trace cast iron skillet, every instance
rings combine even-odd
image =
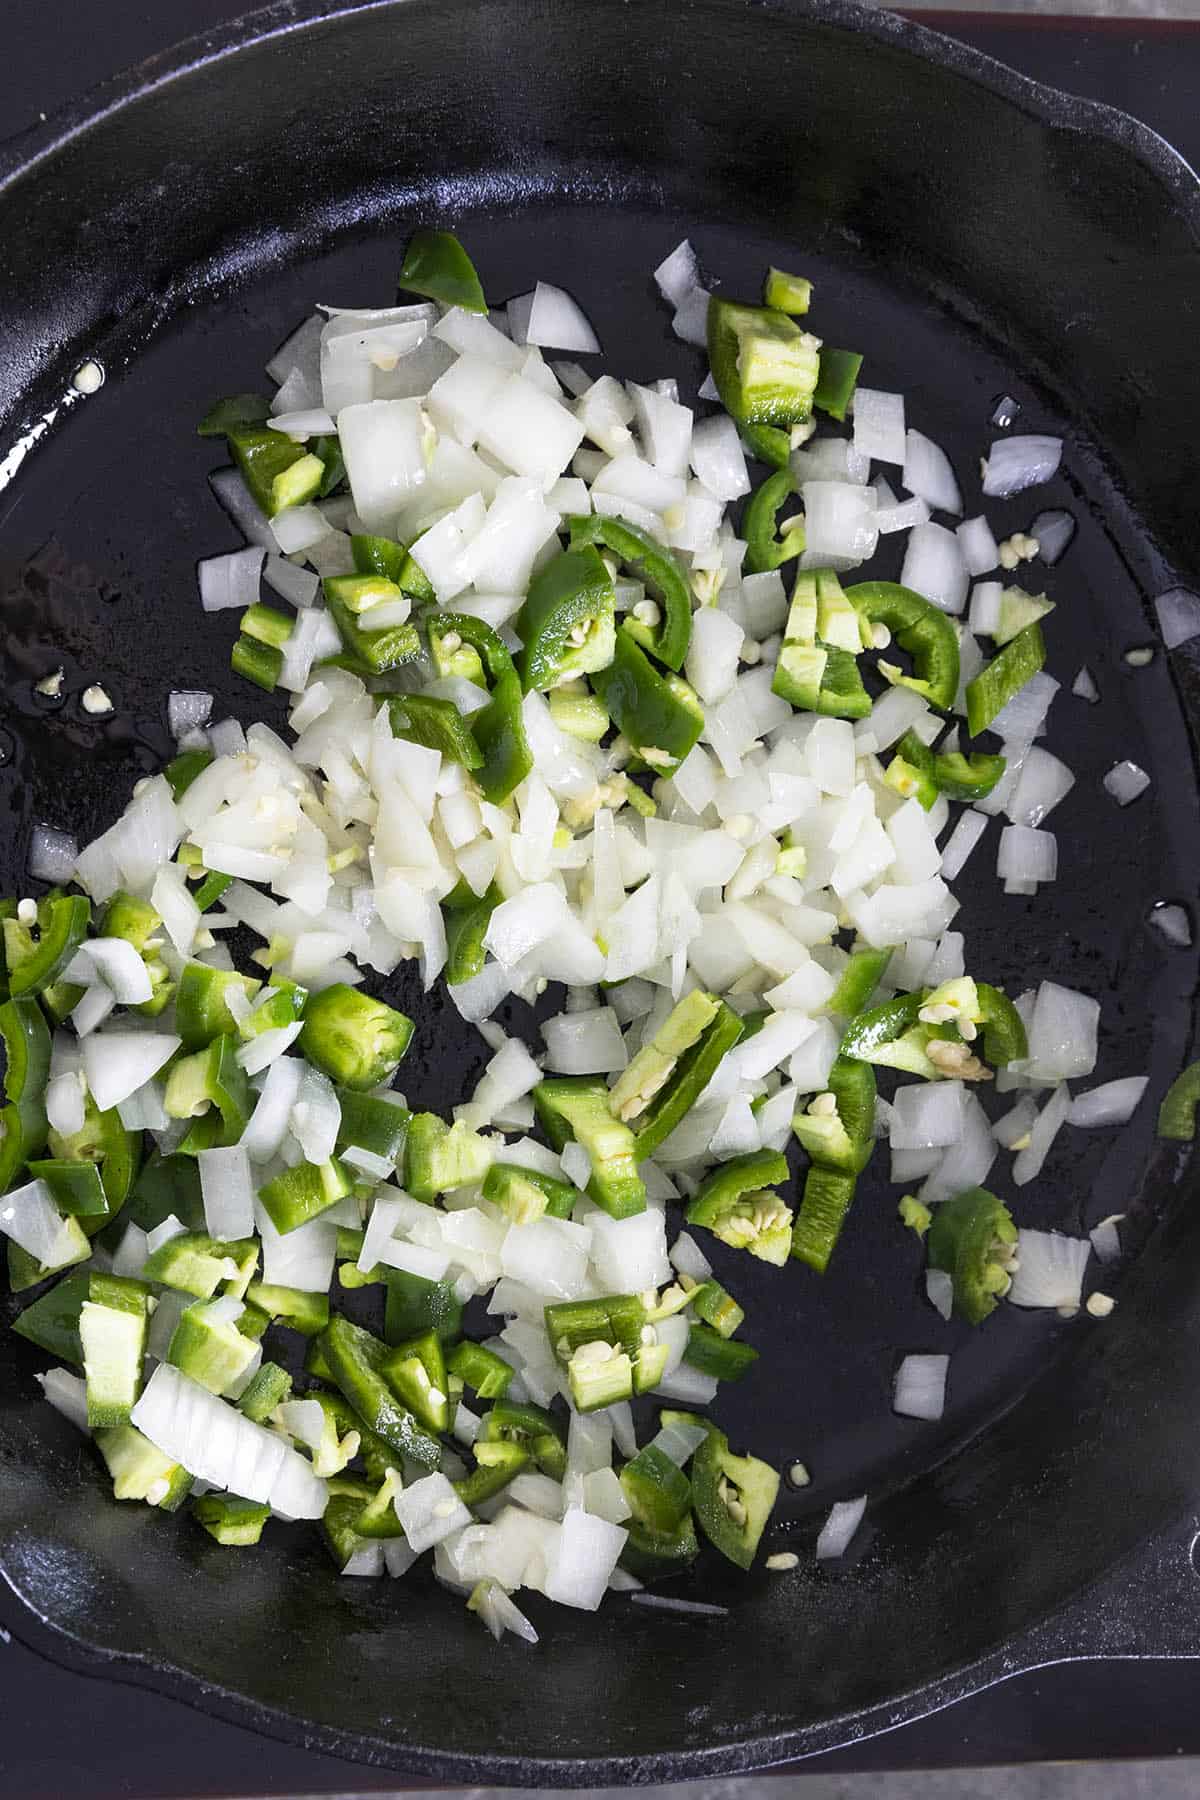
[[[229,623],[200,618],[192,562],[235,541],[204,488],[207,449],[190,434],[205,401],[256,382],[264,357],[317,298],[373,305],[392,291],[400,239],[415,221],[459,223],[496,298],[542,275],[584,295],[613,367],[641,379],[672,372],[694,389],[700,359],[671,338],[647,273],[685,231],[727,291],[751,294],[768,260],[804,270],[818,283],[817,328],[832,342],[866,348],[874,384],[907,390],[913,419],[949,449],[968,484],[1001,391],[1021,399],[1023,424],[1067,433],[1062,479],[993,515],[1009,531],[1058,501],[1078,513],[1079,536],[1055,578],[1050,665],[1065,687],[1086,657],[1104,694],[1095,709],[1063,692],[1051,728],[1080,777],[1058,816],[1063,872],[1041,905],[999,896],[985,848],[963,884],[975,967],[1008,984],[1051,975],[1104,996],[1106,1028],[1098,1078],[1149,1068],[1154,1101],[1187,1052],[1196,955],[1167,949],[1144,923],[1151,903],[1191,892],[1200,844],[1190,735],[1200,690],[1183,656],[1134,672],[1122,652],[1153,635],[1145,596],[1197,576],[1194,324],[1200,203],[1191,173],[1150,131],[1115,113],[1049,92],[922,28],[831,0],[459,0],[389,0],[361,7],[281,6],[142,66],[0,159],[0,425],[10,445],[55,406],[84,354],[102,359],[109,383],[47,434],[0,500],[7,658],[6,890],[21,885],[29,824],[40,817],[90,836],[167,751],[163,694],[174,683],[212,688],[219,714],[249,706],[228,671]],[[797,1545],[799,1570],[741,1578],[709,1561],[678,1591],[729,1606],[701,1623],[617,1601],[592,1618],[530,1603],[544,1642],[500,1649],[423,1573],[401,1583],[335,1581],[310,1533],[284,1530],[257,1555],[223,1552],[190,1525],[115,1506],[84,1444],[39,1402],[29,1348],[6,1333],[0,1343],[0,1554],[11,1626],[54,1656],[170,1693],[270,1733],[441,1780],[593,1785],[715,1775],[806,1753],[905,1721],[1023,1666],[1067,1654],[1196,1652],[1179,1522],[1200,1490],[1198,1220],[1184,1157],[1153,1141],[1150,1103],[1125,1134],[1064,1133],[1040,1181],[1016,1201],[1022,1221],[1079,1229],[1126,1209],[1137,1254],[1114,1276],[1120,1307],[1102,1326],[1002,1311],[980,1333],[945,1326],[918,1300],[919,1252],[893,1220],[896,1190],[868,1184],[828,1278],[728,1266],[763,1354],[759,1372],[716,1409],[742,1445],[813,1466],[814,1487],[783,1499],[769,1548]],[[419,1104],[446,1106],[476,1077],[481,1048],[435,997],[403,1083]],[[897,1352],[954,1350],[947,1417],[932,1429],[893,1418],[887,1401]],[[846,1565],[818,1570],[809,1555],[818,1518],[834,1498],[870,1491],[868,1523]],[[1098,790],[1101,773],[1127,755],[1155,776],[1151,795],[1122,814]],[[112,724],[86,721],[77,695],[100,678],[118,701]],[[62,664],[67,698],[35,701],[31,680]]]

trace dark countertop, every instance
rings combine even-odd
[[[0,1673],[5,1701],[5,1726],[0,1738],[0,1790],[32,1800],[73,1795],[147,1797],[373,1793],[395,1790],[396,1776],[265,1740],[163,1698],[51,1665],[0,1632]],[[1059,1759],[1200,1755],[1200,1714],[1195,1661],[1098,1661],[1054,1666],[1016,1677],[915,1725],[792,1768],[828,1771],[936,1768]],[[1075,92],[1106,100],[1144,118],[1195,162],[1200,161],[1200,120],[1194,102],[1200,68],[1200,22],[922,12],[918,16],[1012,65]],[[6,0],[5,57],[0,73],[5,133],[18,132],[101,79],[184,36],[218,25],[243,9],[233,0],[105,0],[102,32],[93,8],[60,0]]]

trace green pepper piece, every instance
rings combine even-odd
[[[336,983],[313,995],[307,1002],[298,1048],[306,1059],[340,1085],[358,1091],[368,1090],[390,1080],[407,1050],[415,1028],[409,1017],[345,983]]]
[[[686,1300],[700,1319],[710,1326],[723,1338],[730,1338],[744,1321],[744,1310],[715,1278],[711,1277],[689,1289]]]
[[[237,1042],[231,1035],[223,1034],[213,1038],[206,1048],[171,1064],[164,1095],[164,1108],[170,1117],[197,1120],[204,1129],[194,1127],[178,1148],[187,1155],[202,1147],[236,1144],[245,1129],[251,1108],[251,1090],[245,1072],[236,1060]]]
[[[630,1127],[611,1116],[607,1087],[601,1079],[586,1077],[564,1077],[541,1082],[533,1091],[534,1109],[553,1146],[561,1151],[572,1138],[580,1143],[590,1156],[591,1172],[587,1189],[590,1199],[616,1219],[645,1211],[645,1186],[637,1172],[638,1148]]]
[[[515,670],[512,655],[498,633],[483,620],[469,614],[440,610],[426,621],[431,650],[437,663],[440,657],[446,664],[439,669],[442,674],[465,673],[480,686],[494,683]],[[465,651],[474,652],[477,662],[477,671],[473,675],[464,667],[456,667],[451,659],[462,655]],[[448,635],[460,639],[461,643],[452,652],[445,647]]]
[[[736,304],[713,296],[708,303],[707,338],[710,367],[723,406],[739,424],[785,428],[804,421],[810,416],[819,376],[819,340],[800,329],[788,315],[771,309]]]
[[[519,1474],[530,1465],[530,1452],[520,1444],[500,1440],[477,1440],[472,1449],[476,1465],[468,1476],[454,1482],[455,1489],[465,1505],[473,1508],[495,1497]]]
[[[260,995],[251,1012],[235,1026],[240,1038],[249,1040],[266,1031],[286,1028],[302,1018],[308,998],[308,990],[289,980],[277,977],[274,984]]]
[[[947,1272],[953,1277],[953,1306],[956,1314],[971,1324],[978,1324],[995,1310],[998,1298],[1012,1285],[1009,1270],[1018,1233],[1006,1206],[986,1189],[973,1188],[936,1207],[928,1235],[929,1268]]]
[[[561,1481],[566,1471],[566,1444],[559,1424],[550,1412],[532,1403],[519,1404],[508,1401],[497,1401],[484,1416],[477,1442],[503,1441],[516,1444],[528,1450],[541,1472],[552,1479]]]
[[[994,754],[941,753],[934,760],[934,775],[939,792],[954,800],[967,801],[984,797],[992,791],[1004,774],[1007,766],[1005,757]]]
[[[143,1280],[159,1282],[200,1299],[210,1299],[222,1282],[238,1283],[246,1263],[252,1256],[257,1262],[257,1245],[252,1239],[218,1242],[202,1232],[188,1232],[171,1237],[149,1256],[143,1268]]]
[[[741,533],[747,544],[744,567],[748,573],[762,573],[778,568],[802,553],[806,542],[803,514],[798,514],[788,520],[783,530],[779,530],[778,515],[787,499],[798,492],[796,480],[790,469],[780,469],[761,484],[747,502],[741,521]]]
[[[348,1088],[339,1088],[337,1095],[342,1110],[335,1150],[340,1153],[353,1146],[398,1165],[402,1156],[411,1114],[408,1108],[376,1095],[360,1093]]]
[[[492,913],[504,898],[499,888],[494,883],[478,898],[472,892],[466,904],[453,904],[453,894],[443,902],[447,947],[445,978],[449,985],[461,984],[480,973],[486,960],[484,939]]]
[[[450,1348],[446,1356],[446,1368],[449,1374],[456,1376],[482,1399],[502,1399],[511,1383],[514,1372],[513,1367],[484,1345],[466,1340],[462,1340]]]
[[[788,468],[791,452],[791,432],[767,426],[749,424],[739,421],[738,428],[744,447],[752,457],[769,466],[778,469]]]
[[[518,662],[524,691],[550,689],[560,680],[587,674],[606,666],[612,659],[615,629],[613,584],[607,568],[594,545],[586,544],[555,555],[534,577],[514,625],[524,647]]]
[[[900,1037],[915,1024],[924,1001],[923,994],[896,994],[892,999],[861,1012],[851,1020],[843,1036],[839,1056],[864,1060],[875,1060],[874,1053]]]
[[[330,1321],[328,1294],[251,1280],[246,1292],[247,1303],[263,1312],[271,1319],[279,1322],[305,1336],[316,1336]]]
[[[487,305],[475,267],[457,237],[450,232],[421,227],[409,240],[399,278],[401,288],[424,296],[448,307],[458,307],[475,313],[486,314]]]
[[[136,1010],[146,1016],[159,1016],[175,993],[175,984],[171,978],[169,967],[160,954],[162,921],[160,914],[146,901],[119,890],[109,901],[101,923],[99,935],[120,938],[130,943],[139,953],[151,978],[153,992],[150,999],[137,1005]]]
[[[553,1350],[560,1361],[565,1362],[582,1346],[600,1341],[637,1353],[641,1340],[641,1332],[647,1321],[645,1309],[639,1295],[613,1294],[594,1298],[548,1303],[544,1309],[545,1327]]]
[[[627,1526],[627,1537],[619,1558],[619,1566],[644,1583],[657,1582],[683,1572],[699,1556],[699,1546],[690,1512],[673,1532],[665,1533],[655,1532],[635,1520],[630,1520]]]
[[[243,1304],[243,1309],[236,1322],[237,1330],[244,1336],[256,1342],[261,1340],[272,1322],[271,1316],[256,1305],[248,1301]]]
[[[318,1402],[325,1416],[322,1447],[336,1448],[338,1458],[346,1453],[346,1440],[356,1435],[358,1440],[357,1455],[362,1459],[370,1482],[383,1483],[397,1460],[395,1449],[373,1430],[346,1400],[341,1392],[311,1389],[302,1397]],[[305,1363],[307,1371],[315,1374],[320,1340],[315,1338],[309,1342]],[[333,1382],[333,1375],[326,1367],[319,1378]],[[429,1443],[422,1432],[422,1441]]]
[[[560,730],[584,742],[600,744],[610,728],[611,722],[607,711],[597,697],[588,691],[582,679],[563,683],[551,689],[548,698],[551,717]]]
[[[30,996],[23,996],[0,1003],[0,1036],[5,1056],[4,1091],[7,1102],[25,1109],[27,1125],[34,1126],[40,1118],[44,1134],[43,1099],[48,1077],[51,1053],[51,1039],[49,1029],[37,1000]]]
[[[843,1051],[834,1061],[828,1078],[827,1089],[836,1104],[830,1112],[797,1111],[793,1119],[793,1132],[814,1163],[846,1173],[858,1174],[869,1160],[874,1146],[873,1132],[876,1083],[871,1063],[853,1058]],[[828,1104],[821,1096],[810,1105]]]
[[[205,1218],[197,1164],[194,1158],[175,1154],[164,1156],[155,1154],[142,1169],[134,1186],[126,1211],[127,1219],[148,1233],[174,1214],[189,1231],[203,1231]]]
[[[355,1528],[360,1538],[372,1540],[394,1539],[404,1535],[395,1507],[395,1497],[403,1489],[400,1474],[394,1467],[389,1467],[376,1493],[363,1506],[357,1517]]]
[[[383,1367],[391,1353],[386,1345],[342,1316],[333,1317],[318,1339],[334,1381],[352,1408],[393,1451],[410,1457],[430,1470],[440,1467],[440,1446],[420,1426],[410,1410],[397,1400],[384,1377]]]
[[[412,621],[371,629],[369,609],[360,613],[351,602],[363,599],[365,583],[377,601],[400,598],[401,589],[377,577],[356,575],[324,578],[323,587],[327,607],[354,668],[368,676],[382,674],[411,661],[420,654],[420,637]]]
[[[718,1165],[703,1181],[686,1208],[686,1221],[704,1227],[732,1248],[745,1249],[758,1258],[781,1267],[787,1261],[792,1212],[773,1189],[788,1179],[787,1157],[776,1151],[758,1151],[740,1155]]]
[[[189,1472],[170,1460],[132,1425],[124,1424],[112,1428],[97,1430],[94,1441],[113,1480],[113,1495],[116,1500],[137,1500],[156,1506],[159,1511],[170,1513],[176,1511],[190,1492],[193,1479]]]
[[[494,1155],[494,1147],[480,1135],[459,1122],[449,1126],[434,1113],[415,1113],[410,1122],[406,1146],[405,1171],[405,1188],[417,1201],[430,1202],[441,1193],[482,1182]]]
[[[49,1019],[56,1024],[61,1024],[67,1019],[81,998],[85,990],[81,985],[60,981],[49,984],[39,995],[40,1002]]]
[[[584,546],[601,546],[631,578],[642,583],[649,599],[657,605],[661,614],[658,624],[651,626],[630,618],[624,626],[643,649],[676,673],[682,668],[690,642],[692,625],[691,596],[688,583],[673,552],[657,543],[646,531],[619,517],[594,514],[570,516],[567,521],[573,551]],[[612,637],[607,640],[611,656]]]
[[[1029,1056],[1025,1025],[1014,1005],[1002,991],[987,983],[976,982],[976,992],[983,1030],[983,1054],[987,1062],[997,1068]]]
[[[886,785],[906,799],[914,797],[927,812],[936,804],[940,791],[937,779],[936,760],[932,751],[911,729],[901,739],[887,769],[884,779]]]
[[[973,737],[985,730],[1008,703],[1044,665],[1045,647],[1040,625],[1034,622],[1012,638],[966,687],[966,697],[968,729]]]
[[[218,1035],[236,1036],[238,1029],[237,1020],[228,1005],[227,997],[231,990],[236,990],[251,1001],[262,988],[262,981],[233,971],[215,968],[190,960],[185,965],[179,979],[176,997],[176,1026],[186,1051],[195,1052],[203,1049]]]
[[[1193,1141],[1195,1134],[1196,1111],[1200,1103],[1200,1061],[1186,1067],[1170,1086],[1159,1108],[1157,1127],[1157,1136],[1178,1141]]]
[[[357,1527],[366,1505],[373,1496],[371,1488],[356,1478],[338,1477],[339,1491],[331,1485],[326,1507],[320,1522],[320,1530],[327,1549],[338,1571],[343,1570],[354,1555],[370,1541],[360,1534]]]
[[[204,437],[223,437],[236,430],[263,426],[271,416],[270,401],[257,393],[246,392],[220,399],[213,405],[197,427],[197,435]]]
[[[192,1499],[192,1512],[197,1521],[216,1542],[224,1547],[248,1547],[258,1544],[271,1513],[270,1506],[227,1493],[209,1493]]]
[[[240,426],[226,433],[229,448],[252,496],[268,519],[289,507],[305,503],[317,497],[325,471],[321,459],[282,432],[265,427]]]
[[[469,722],[450,700],[428,695],[394,696],[388,703],[392,733],[396,737],[436,750],[449,761],[456,762],[470,771],[482,766],[483,756]]]
[[[833,1015],[850,1016],[859,1014],[866,1006],[885,972],[893,952],[891,948],[874,949],[855,946],[827,1005],[827,1011]]]
[[[771,1466],[752,1456],[738,1456],[731,1452],[726,1436],[714,1428],[696,1451],[692,1464],[692,1490],[696,1516],[703,1531],[715,1548],[742,1569],[750,1568],[777,1496],[780,1476]]]
[[[379,575],[392,582],[405,593],[423,604],[436,604],[436,593],[428,578],[403,544],[377,535],[355,534],[351,536],[351,552],[357,573]]]
[[[56,981],[76,950],[84,940],[91,917],[90,903],[82,896],[48,895],[38,902],[36,926],[25,924],[14,916],[3,919],[3,940],[10,995],[14,1000],[24,995],[35,995]]]
[[[812,294],[812,283],[808,280],[771,266],[764,282],[764,305],[771,309],[793,315],[803,315],[808,312]]]
[[[430,1329],[436,1331],[443,1344],[455,1340],[461,1333],[463,1307],[449,1278],[434,1282],[409,1272],[388,1268],[383,1272],[386,1288],[385,1338],[388,1345],[395,1346]]]
[[[79,1333],[79,1319],[81,1308],[88,1297],[90,1278],[88,1271],[76,1271],[62,1277],[53,1287],[26,1306],[12,1324],[13,1330],[60,1361],[81,1365],[83,1356]]]
[[[721,1381],[739,1381],[758,1359],[758,1352],[751,1345],[724,1336],[705,1323],[696,1323],[691,1326],[683,1360],[700,1371]]]
[[[593,673],[592,680],[619,731],[623,733],[639,757],[658,774],[671,775],[697,742],[704,723],[703,709],[693,690],[679,676],[659,673],[623,624],[616,634],[613,662],[604,670]]]
[[[304,1163],[286,1170],[266,1183],[259,1191],[259,1197],[278,1233],[285,1234],[318,1217],[351,1192],[352,1184],[342,1165],[334,1158],[320,1166]]]
[[[532,770],[534,760],[523,724],[521,679],[513,668],[494,681],[489,703],[472,716],[472,728],[484,761],[476,773],[477,783],[484,796],[495,805],[502,805]]]
[[[164,767],[163,773],[171,789],[173,797],[177,802],[202,772],[215,760],[213,752],[201,748],[182,752]]]
[[[954,705],[959,683],[959,646],[952,619],[911,590],[896,583],[874,581],[857,584],[845,590],[849,599],[869,625],[883,624],[901,649],[912,658],[915,674],[907,678],[891,665],[880,663],[880,671],[894,684],[909,687],[927,699],[931,705],[946,712]]]
[[[544,1216],[569,1219],[579,1194],[571,1183],[516,1164],[495,1161],[489,1169],[483,1183],[483,1198],[499,1207],[513,1224],[529,1224]]]
[[[819,353],[819,372],[812,404],[840,421],[845,421],[863,360],[862,354],[822,346]]]
[[[324,434],[308,440],[307,448],[321,460],[323,467],[323,473],[317,492],[317,498],[322,499],[331,496],[346,479],[346,470],[339,439],[336,434]]]
[[[290,616],[265,603],[255,603],[243,612],[240,624],[242,634],[261,644],[281,650],[291,636],[293,621]]]
[[[825,1272],[853,1199],[858,1175],[815,1164],[807,1170],[802,1201],[793,1226],[791,1255],[807,1264],[819,1273]]]
[[[88,1236],[94,1235],[104,1223],[116,1217],[128,1197],[140,1165],[142,1135],[125,1129],[115,1108],[100,1113],[89,1095],[86,1100],[84,1125],[79,1132],[66,1136],[51,1128],[45,1136],[51,1156],[56,1160],[75,1162],[85,1161],[98,1164],[108,1211],[102,1216],[88,1216],[84,1226]]]
[[[290,1397],[293,1385],[291,1375],[275,1362],[264,1362],[252,1378],[237,1402],[238,1409],[254,1423],[265,1423],[278,1406]]]
[[[146,1283],[96,1271],[90,1277],[88,1295],[80,1310],[79,1329],[87,1391],[88,1428],[109,1428],[126,1423],[140,1392],[148,1318],[149,1289]]]
[[[109,1219],[108,1204],[98,1169],[94,1163],[66,1160],[29,1160],[28,1167],[31,1177],[45,1182],[59,1211],[67,1215],[85,1218],[97,1218],[103,1223]]]
[[[207,911],[232,883],[233,878],[222,873],[210,872],[203,879],[193,897],[198,908],[202,912]]]
[[[446,1365],[440,1339],[435,1331],[430,1330],[388,1351],[387,1359],[381,1365],[381,1372],[393,1392],[430,1431],[440,1433],[447,1431],[451,1422]]]
[[[609,1106],[633,1125],[638,1162],[650,1157],[692,1108],[727,1052],[745,1036],[745,1021],[714,996],[698,990],[677,1005],[649,1044],[640,1050],[612,1090]]]
[[[233,671],[267,692],[274,692],[282,673],[283,659],[281,651],[243,634],[238,637],[231,652],[230,665]]]
[[[677,1530],[689,1513],[691,1502],[691,1483],[683,1471],[653,1443],[648,1443],[622,1468],[619,1479],[633,1518],[640,1525],[651,1532],[669,1535]]]

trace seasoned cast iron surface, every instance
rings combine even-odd
[[[674,373],[690,398],[704,365],[674,338],[647,273],[686,232],[723,291],[752,295],[768,261],[801,268],[817,282],[816,330],[867,353],[870,383],[907,392],[910,420],[950,450],[972,512],[996,395],[1022,400],[1021,427],[1065,432],[1064,474],[1037,494],[988,509],[999,536],[1060,502],[1078,515],[1077,540],[1051,577],[1050,670],[1063,683],[1047,741],[1077,769],[1078,786],[1056,814],[1061,876],[1037,904],[1002,896],[994,877],[995,826],[959,884],[970,967],[1013,990],[1050,976],[1105,1000],[1099,1079],[1150,1069],[1156,1096],[1185,1055],[1197,961],[1145,928],[1151,903],[1191,892],[1199,847],[1191,747],[1167,657],[1135,671],[1122,653],[1154,636],[1144,597],[1195,554],[1186,291],[1197,275],[1194,238],[1161,179],[1124,145],[1070,131],[903,47],[894,21],[853,35],[840,12],[791,7],[505,4],[456,8],[455,56],[447,63],[443,11],[416,3],[371,11],[246,51],[141,100],[0,193],[1,409],[20,428],[52,403],[84,352],[101,356],[110,381],[52,432],[0,499],[0,592],[6,649],[0,802],[7,810],[5,888],[20,887],[30,823],[43,819],[87,837],[112,822],[135,780],[169,753],[164,697],[171,685],[211,688],[217,716],[283,716],[228,672],[232,620],[200,614],[193,563],[238,541],[203,481],[218,457],[192,430],[209,398],[258,383],[263,360],[316,300],[375,305],[392,294],[403,234],[415,221],[457,222],[495,299],[547,278],[581,295],[615,372],[643,379]],[[897,1190],[868,1177],[828,1277],[759,1269],[716,1245],[718,1271],[746,1301],[760,1365],[716,1410],[738,1445],[813,1468],[812,1488],[782,1496],[769,1548],[798,1547],[799,1571],[742,1578],[710,1559],[676,1592],[729,1605],[720,1623],[682,1621],[618,1601],[593,1619],[529,1602],[545,1640],[532,1657],[493,1644],[423,1570],[399,1583],[337,1582],[312,1532],[279,1528],[259,1556],[234,1559],[189,1525],[115,1505],[86,1445],[43,1406],[30,1374],[45,1361],[9,1335],[0,1344],[0,1558],[9,1582],[58,1633],[159,1670],[160,1681],[279,1731],[301,1720],[318,1742],[448,1775],[526,1778],[591,1781],[737,1767],[845,1737],[848,1720],[972,1663],[1073,1596],[1186,1505],[1195,1490],[1196,1230],[1146,1106],[1125,1134],[1063,1132],[1039,1182],[1016,1195],[1019,1222],[1078,1230],[1128,1208],[1147,1250],[1119,1281],[1119,1311],[1101,1326],[1003,1310],[980,1333],[942,1324],[919,1297],[921,1255],[893,1218]],[[382,990],[420,1022],[400,1083],[413,1103],[446,1109],[475,1081],[487,1053],[441,993],[424,998],[403,971]],[[933,1428],[893,1418],[888,1397],[898,1354],[952,1350],[948,1412]],[[818,1571],[807,1553],[830,1501],[866,1490],[876,1503],[846,1567]],[[1106,768],[1128,755],[1155,776],[1152,792],[1124,813],[1099,788]],[[107,725],[86,719],[78,696],[98,679],[119,709]],[[1084,659],[1101,685],[1096,708],[1068,693]],[[32,683],[60,665],[67,676],[59,703],[35,696]]]

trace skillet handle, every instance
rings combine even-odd
[[[1017,1674],[1053,1662],[1097,1658],[1200,1658],[1200,1514],[1190,1513],[1170,1526],[1097,1585],[1015,1643],[1003,1656],[1004,1673]]]

